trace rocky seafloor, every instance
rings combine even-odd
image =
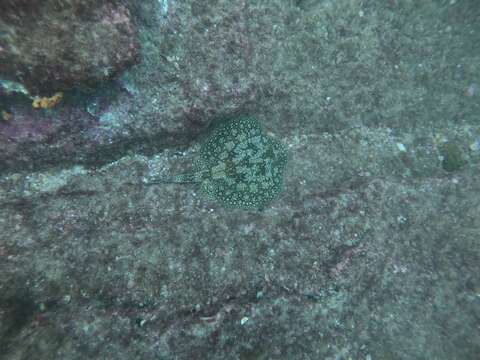
[[[188,1],[45,0],[33,3],[22,0],[4,0],[0,7],[0,359],[350,359],[355,360],[478,359],[480,344],[480,6],[475,0],[375,1],[348,0],[302,1]],[[147,178],[188,171],[213,123],[244,114],[257,118],[266,132],[289,149],[282,194],[261,211],[227,208],[203,196],[196,184],[144,184]],[[61,91],[61,101],[50,101]]]

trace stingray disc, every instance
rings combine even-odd
[[[227,206],[239,208],[262,208],[280,193],[282,186],[284,170],[287,163],[287,152],[283,145],[275,139],[265,135],[256,119],[252,117],[243,117],[225,122],[217,127],[200,148],[200,157],[196,162],[196,173],[201,185],[201,191],[211,198]]]

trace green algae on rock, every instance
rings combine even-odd
[[[463,157],[462,152],[458,144],[451,142],[445,142],[440,148],[440,153],[442,157],[442,167],[445,171],[452,172],[458,171],[466,165],[466,161]]]
[[[201,146],[199,156],[194,163],[194,172],[187,174],[181,174],[168,179],[161,179],[149,183],[163,183],[167,182],[182,183],[188,182],[199,183],[201,192],[209,198],[219,202],[228,207],[247,209],[261,209],[279,194],[282,187],[284,170],[287,163],[287,152],[284,146],[278,141],[264,134],[260,125],[254,117],[241,117],[223,123],[216,127],[211,134]]]

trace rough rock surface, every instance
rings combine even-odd
[[[69,0],[65,1],[53,0],[30,1],[20,0],[5,0],[0,3],[0,77],[21,83],[34,95],[47,95],[77,86],[89,86],[110,78],[134,62],[138,54],[138,44],[135,29],[132,23],[129,10],[125,6],[114,0]]]
[[[446,359],[477,359],[480,349],[479,310],[480,234],[480,103],[479,98],[480,48],[479,7],[476,1],[295,1],[193,1],[140,1],[129,7],[139,29],[144,61],[123,76],[119,90],[82,100],[94,123],[79,119],[79,149],[50,161],[46,155],[64,151],[53,129],[47,146],[38,145],[39,165],[31,159],[9,166],[0,183],[0,359],[74,359],[93,358],[138,359]],[[216,116],[240,111],[254,113],[268,131],[290,149],[284,193],[263,212],[228,210],[200,196],[194,185],[141,185],[145,177],[189,170],[205,126]],[[73,111],[75,100],[51,112]]]

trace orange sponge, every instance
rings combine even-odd
[[[51,108],[55,106],[61,101],[63,97],[63,93],[61,92],[57,92],[51,97],[36,97],[33,99],[32,106],[35,108],[43,108],[41,109]]]

